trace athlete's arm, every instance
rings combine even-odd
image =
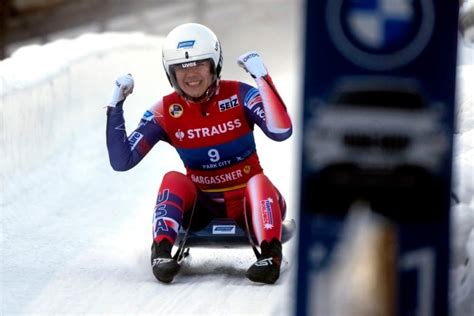
[[[110,163],[113,169],[117,171],[125,171],[130,169],[137,165],[155,144],[160,140],[168,141],[168,137],[160,125],[155,122],[152,110],[146,111],[141,120],[137,128],[128,136],[127,135],[123,113],[123,105],[124,101],[122,100],[114,107],[109,107],[107,111],[106,140]]]
[[[247,84],[241,83],[241,93],[244,97],[244,106],[248,120],[260,127],[264,134],[273,140],[278,141],[283,141],[290,137],[292,133],[292,125],[285,106],[283,102],[276,91],[277,90],[268,90],[267,83],[263,83],[261,88],[257,89]],[[263,94],[259,91],[263,90]]]
[[[254,52],[250,52],[239,57],[238,64],[248,72],[255,80],[258,89],[250,89],[245,84],[241,84],[241,93],[244,97],[244,103],[249,119],[259,126],[267,136],[274,140],[281,141],[286,139],[292,135],[292,124],[285,105],[277,91],[258,53]]]

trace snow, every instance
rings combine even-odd
[[[474,92],[472,88],[474,80],[474,48],[470,46],[465,46],[463,42],[459,40],[457,95],[457,131],[455,138],[453,189],[459,199],[460,203],[452,207],[452,231],[451,294],[452,304],[455,315],[474,315],[474,186]]]
[[[464,0],[460,9],[461,12],[471,10],[474,6],[474,1],[472,0]]]
[[[0,220],[1,264],[0,315],[103,314],[155,315],[160,314],[204,314],[291,315],[294,302],[296,239],[284,245],[284,256],[289,262],[277,284],[269,286],[253,284],[243,276],[254,259],[251,249],[214,250],[192,249],[192,260],[186,263],[172,285],[156,283],[149,266],[152,210],[162,175],[169,170],[183,170],[172,147],[159,143],[137,167],[125,173],[114,172],[109,165],[105,144],[105,106],[111,93],[115,76],[129,72],[133,74],[136,84],[134,92],[125,103],[125,114],[129,132],[137,124],[142,113],[170,88],[161,66],[160,51],[162,38],[137,33],[119,34],[88,34],[73,40],[59,40],[43,46],[23,47],[10,58],[0,62],[0,97],[2,162],[0,168],[2,192]],[[453,237],[452,298],[457,315],[471,315],[474,289],[474,95],[471,87],[474,80],[474,59],[469,48],[461,47],[458,99],[458,131],[456,139],[454,188],[461,202],[453,207]],[[289,218],[297,218],[296,186],[298,129],[288,142],[274,143],[257,132],[257,142],[261,159],[266,172],[289,202]],[[288,66],[275,64],[269,68],[276,85],[289,106],[290,114],[298,126],[298,73],[288,71]],[[235,64],[226,61],[223,69],[238,69]]]

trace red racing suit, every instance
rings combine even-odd
[[[137,128],[127,137],[121,101],[115,108],[108,108],[107,131],[107,146],[111,165],[115,170],[122,171],[127,170],[137,165],[156,143],[161,140],[170,144],[177,150],[186,170],[186,175],[175,171],[168,172],[162,181],[155,208],[153,226],[153,238],[158,242],[166,237],[173,243],[181,225],[193,225],[197,228],[202,227],[215,217],[225,217],[234,218],[241,227],[245,228],[243,209],[249,210],[252,220],[251,225],[259,243],[264,240],[281,239],[281,221],[284,216],[286,208],[284,199],[263,172],[257,153],[253,130],[255,124],[271,139],[281,141],[287,139],[292,134],[292,125],[284,104],[277,92],[269,76],[257,78],[257,89],[245,83],[234,81],[221,81],[215,94],[210,100],[200,103],[192,103],[186,100],[175,92],[163,97],[144,114]],[[195,208],[192,223],[188,223],[190,211]]]

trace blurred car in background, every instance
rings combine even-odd
[[[312,169],[318,170],[335,165],[349,165],[368,172],[390,173],[403,166],[410,166],[422,169],[434,174],[439,171],[448,151],[448,137],[442,122],[442,107],[438,104],[429,104],[417,87],[416,83],[410,80],[386,78],[356,78],[340,83],[326,103],[316,100],[311,108],[315,109],[307,125],[307,136],[304,143]]]

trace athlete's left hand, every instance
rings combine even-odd
[[[248,72],[255,79],[262,77],[268,74],[268,72],[259,54],[254,51],[250,51],[240,56],[237,61],[238,65]]]

